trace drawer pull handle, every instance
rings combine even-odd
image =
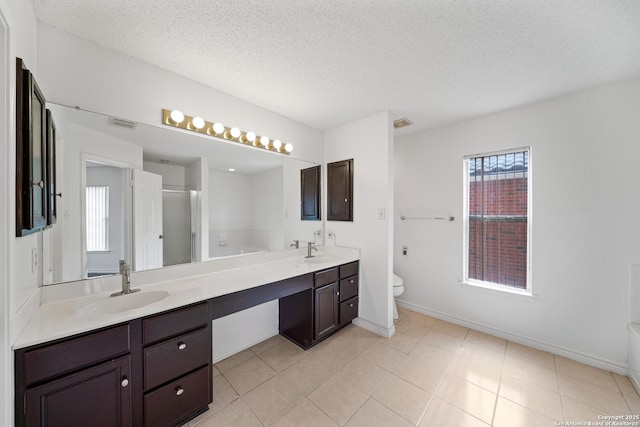
[[[187,348],[187,344],[183,342],[180,342],[178,345],[178,349],[181,350],[183,350]]]
[[[354,282],[353,278],[352,280],[351,278],[350,283],[353,284]]]
[[[337,294],[335,295],[339,296],[340,295],[339,291],[335,293]]]
[[[349,305],[350,308],[353,308],[354,306],[353,302],[352,304],[351,302]]]
[[[184,393],[184,389],[180,386],[176,388],[176,395],[179,396],[183,394]]]
[[[129,384],[129,379],[128,381],[127,377],[123,377],[122,381],[121,382],[121,386],[124,388],[128,386]]]

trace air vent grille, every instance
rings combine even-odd
[[[409,119],[405,118],[399,118],[401,119],[394,120],[393,124],[396,129],[405,127],[409,126],[413,124]]]
[[[116,127],[128,129],[132,130],[136,128],[137,124],[137,123],[125,120],[112,117],[110,117],[109,120],[109,124]]]

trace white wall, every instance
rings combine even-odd
[[[13,425],[13,357],[10,346],[13,338],[21,326],[15,320],[15,313],[36,290],[35,285],[22,291],[15,286],[15,262],[25,255],[17,243],[20,239],[15,239],[15,121],[15,56],[23,58],[34,73],[38,76],[36,53],[36,20],[30,2],[20,2],[5,0],[0,0],[0,146],[0,375],[0,425]],[[36,236],[32,236],[26,248],[29,253],[35,245]]]
[[[359,320],[364,320],[360,324],[384,335],[393,334],[391,287],[392,270],[391,255],[393,236],[393,188],[392,183],[393,163],[393,145],[392,124],[388,111],[325,132],[325,159],[327,163],[354,158],[354,170],[353,222],[326,221],[326,231],[333,231],[336,237],[335,243],[340,246],[361,248],[360,268]],[[385,219],[378,219],[378,209],[385,209]],[[323,201],[323,213],[326,219],[326,197]],[[323,172],[323,186],[326,182],[326,168]]]
[[[283,184],[283,168],[276,168],[271,170],[251,175],[250,180],[250,220],[251,238],[258,246],[267,248],[272,251],[285,249],[284,244],[284,207]]]
[[[189,191],[197,191],[196,201],[192,205],[195,212],[192,212],[192,222],[196,231],[194,261],[201,261],[209,259],[209,167],[208,158],[200,158],[189,164],[185,169],[185,189]]]
[[[180,165],[164,164],[146,161],[143,162],[143,167],[145,171],[151,172],[162,176],[162,185],[163,189],[172,190],[185,190],[186,186],[185,177],[186,174],[185,167]]]
[[[230,172],[210,171],[209,176],[209,219],[210,241],[210,251],[212,255],[218,250],[226,248],[238,248],[248,245],[251,220],[251,180],[249,175],[239,174]]]
[[[404,279],[405,291],[402,300],[437,316],[445,315],[534,346],[546,348],[596,365],[621,371],[625,368],[627,306],[630,264],[640,262],[640,170],[637,165],[640,154],[640,78],[514,109],[458,124],[400,138],[396,142],[395,202],[396,206],[395,270]],[[523,146],[532,146],[532,287],[535,298],[518,297],[459,284],[462,275],[463,215],[463,155]],[[439,214],[456,216],[456,222],[398,221],[402,215]],[[408,245],[408,256],[402,256],[400,248]]]

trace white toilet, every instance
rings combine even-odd
[[[393,283],[394,311],[393,318],[396,319],[399,317],[396,303],[395,298],[403,294],[404,290],[403,281],[403,279],[398,276],[394,273],[393,276]]]

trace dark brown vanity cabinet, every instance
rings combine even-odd
[[[314,167],[300,170],[301,183],[301,220],[321,220],[320,195],[321,182],[320,178],[321,170],[319,165]]]
[[[132,426],[132,367],[129,340],[129,325],[125,324],[67,339],[16,351],[15,359],[16,371],[16,426]]]
[[[143,349],[144,403],[144,426],[177,425],[208,409],[208,405],[212,400],[212,386],[211,363],[212,339],[207,302],[153,316],[142,320]]]
[[[16,389],[16,426],[178,426],[207,409],[212,399],[211,353],[212,349],[208,303],[204,302],[77,336],[18,350],[15,355]]]
[[[358,314],[358,275],[359,261],[350,263],[313,273],[313,289],[298,293],[279,299],[279,316],[280,334],[306,349],[311,347],[350,323]]]
[[[334,221],[353,221],[353,186],[354,164],[353,159],[341,161],[327,164],[327,220]]]

